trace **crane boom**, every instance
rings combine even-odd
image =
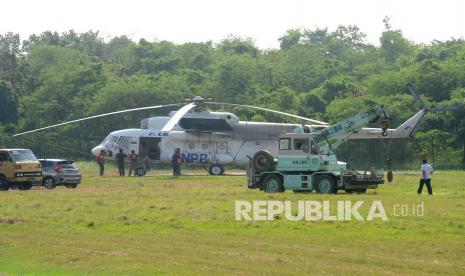
[[[317,131],[314,136],[316,144],[320,150],[320,152],[328,153],[334,150],[348,139],[352,135],[362,129],[368,123],[377,121],[381,121],[381,127],[384,132],[387,130],[388,125],[387,123],[390,118],[390,113],[386,106],[378,105],[368,111],[369,112],[357,114],[335,124],[328,128]]]

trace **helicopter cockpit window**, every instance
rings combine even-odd
[[[113,135],[110,135],[106,137],[102,143],[102,145],[105,145],[116,142],[117,141],[117,137]]]
[[[296,150],[302,150],[304,152],[308,153],[310,151],[309,142],[308,144],[308,139],[294,139],[294,145],[293,149]]]
[[[279,149],[282,150],[290,150],[290,144],[291,146],[290,140],[292,139],[288,138],[281,138],[279,142]]]
[[[116,143],[119,147],[125,149],[129,148],[129,141],[130,137],[126,136],[122,136],[118,137],[118,139]]]

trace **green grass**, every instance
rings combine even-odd
[[[396,175],[394,183],[362,195],[352,194],[325,195],[284,193],[270,194],[247,189],[245,176],[231,176],[215,177],[205,176],[201,170],[185,172],[198,175],[172,178],[167,170],[151,172],[147,177],[119,178],[114,167],[108,165],[106,177],[96,177],[97,169],[87,163],[81,166],[84,172],[83,184],[75,190],[59,187],[54,190],[35,189],[27,192],[13,191],[0,193],[0,274],[12,275],[113,274],[281,274],[326,273],[339,274],[465,274],[465,172],[435,172],[433,182],[434,196],[416,195],[418,175],[410,174]],[[251,222],[234,220],[234,200],[290,200],[294,203],[298,200],[352,200],[364,200],[363,210],[364,214],[373,200],[382,200],[390,221],[309,222],[305,221],[292,222],[284,219]],[[424,201],[425,213],[423,217],[393,217],[393,204],[418,204]]]

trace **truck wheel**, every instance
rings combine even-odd
[[[253,157],[252,162],[253,167],[256,172],[271,171],[274,169],[274,159],[272,155],[267,151],[263,150],[256,152]]]
[[[10,186],[10,185],[7,180],[5,176],[1,175],[0,176],[0,191],[5,191],[9,190]]]
[[[50,177],[46,177],[43,181],[43,184],[46,189],[54,189],[56,186],[55,180],[54,179]]]
[[[335,180],[332,176],[323,174],[316,177],[315,185],[315,189],[317,193],[325,193],[323,194],[337,193],[336,185],[336,181]]]
[[[209,166],[209,174],[212,175],[223,175],[223,174],[225,170],[223,166],[216,164]]]
[[[137,167],[139,168],[136,168],[135,174],[138,176],[142,177],[143,176],[147,173],[146,172],[145,168],[141,167]]]
[[[25,183],[18,185],[18,189],[23,191],[30,190],[32,187],[32,183],[28,182],[26,183]]]
[[[279,175],[275,174],[271,174],[271,175],[266,176],[263,182],[264,191],[267,192],[273,193],[278,192],[282,192],[285,190],[284,189],[281,177]]]

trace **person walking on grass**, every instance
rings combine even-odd
[[[125,158],[127,158],[127,156],[128,155],[124,154],[123,149],[119,149],[119,153],[117,153],[115,157],[116,157],[119,173],[120,176],[125,176],[125,166],[124,161],[125,163]]]
[[[424,185],[425,183],[428,191],[428,194],[431,195],[433,194],[431,184],[431,176],[433,173],[433,169],[431,165],[429,164],[428,163],[426,159],[423,159],[421,167],[421,177],[419,186],[417,192],[419,194],[421,194]]]
[[[172,156],[172,160],[173,172],[173,176],[181,176],[181,170],[180,166],[182,162],[180,151],[180,148],[176,148],[175,151]]]
[[[132,172],[134,172],[134,176],[136,175],[136,171],[138,159],[139,156],[136,154],[134,150],[131,150],[131,154],[128,157],[130,161],[130,168],[128,176],[131,176]]]
[[[101,150],[99,154],[99,156],[98,154],[96,158],[96,162],[98,165],[100,170],[99,174],[101,175],[99,176],[103,176],[104,172],[104,163],[105,159],[104,154],[105,154],[104,150]]]

